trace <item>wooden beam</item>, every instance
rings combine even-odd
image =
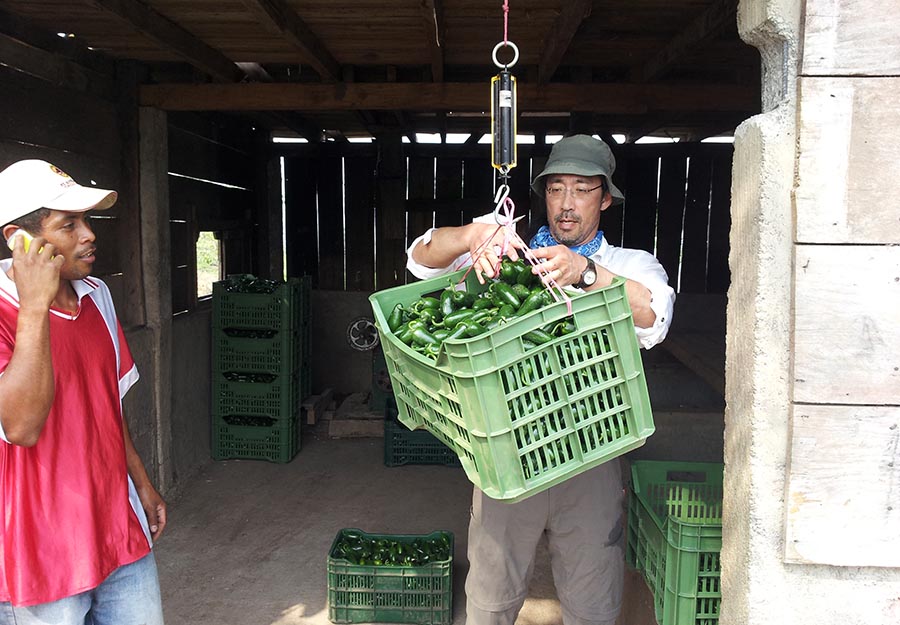
[[[286,83],[206,84],[168,84],[141,86],[141,104],[167,110],[212,110],[235,111],[258,110],[294,110],[301,111],[334,110],[483,111],[486,105],[483,83],[342,83],[334,85]],[[595,113],[640,115],[650,110],[695,112],[728,111],[752,113],[758,110],[758,91],[751,87],[716,84],[653,85],[622,83],[584,84],[555,83],[548,85],[525,84],[518,86],[520,111],[591,111]]]
[[[649,82],[659,76],[688,51],[709,36],[717,32],[726,21],[735,18],[737,6],[737,0],[717,0],[683,30],[677,34],[653,57],[642,68],[640,77],[645,82]]]
[[[555,73],[563,57],[582,22],[591,14],[593,0],[572,0],[562,3],[562,9],[550,31],[545,38],[545,46],[541,53],[538,72],[538,84],[547,84]]]
[[[117,100],[117,91],[113,78],[90,70],[59,55],[26,44],[16,39],[0,33],[0,58],[3,64],[13,69],[40,79],[59,87],[92,94],[111,101]]]
[[[261,23],[271,31],[281,36],[302,52],[306,56],[306,61],[320,76],[324,81],[335,82],[339,80],[341,74],[340,65],[309,27],[294,10],[283,0],[242,0],[245,6],[255,14]]]
[[[427,41],[431,62],[431,77],[433,82],[444,82],[444,58],[443,53],[444,31],[443,0],[422,0],[421,4]]]
[[[243,72],[226,56],[143,3],[136,0],[85,0],[88,4],[111,13],[161,46],[178,54],[190,64],[217,79],[228,82],[240,81],[244,76]]]

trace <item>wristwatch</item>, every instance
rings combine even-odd
[[[582,273],[579,282],[573,284],[574,287],[584,289],[593,285],[597,279],[597,274],[595,265],[593,261],[590,257],[585,257],[587,261],[587,265],[585,269]]]

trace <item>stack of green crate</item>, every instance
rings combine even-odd
[[[629,502],[626,559],[633,568],[641,571],[654,597],[655,616],[659,625],[717,625],[721,602],[719,553],[722,545],[722,504],[723,464],[714,463],[635,461],[632,466],[632,486]]]
[[[257,279],[248,275],[240,275],[213,284],[212,362],[212,457],[217,460],[229,458],[262,459],[288,463],[300,448],[299,405],[309,392],[309,279],[294,279],[284,282]]]

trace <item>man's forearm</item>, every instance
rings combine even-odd
[[[55,389],[49,338],[49,316],[46,310],[20,310],[17,325],[15,349],[6,369],[0,379],[0,417],[5,435],[11,443],[27,447],[36,444],[53,404]]]

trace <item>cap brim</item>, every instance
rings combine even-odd
[[[75,185],[69,188],[62,194],[52,201],[45,204],[44,208],[68,212],[84,212],[90,210],[104,210],[110,208],[117,200],[117,191]]]

